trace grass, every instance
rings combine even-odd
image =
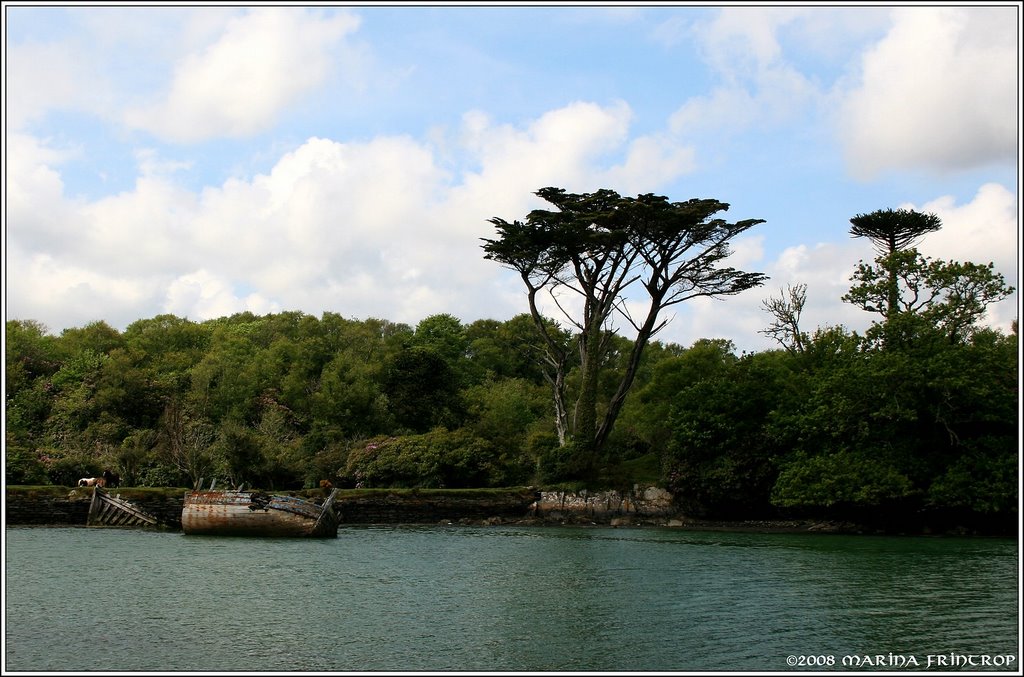
[[[5,492],[13,494],[66,496],[69,491],[76,490],[91,493],[93,487],[85,487],[54,485],[6,485]],[[187,490],[186,488],[166,487],[120,487],[107,490],[111,493],[127,496],[148,497],[161,496],[168,497],[172,496],[177,497],[183,495]]]

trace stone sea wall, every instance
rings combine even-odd
[[[676,515],[672,494],[660,488],[652,486],[642,487],[636,484],[631,491],[581,491],[577,492],[557,491],[543,491],[533,509],[534,516],[546,522],[609,524],[613,526],[636,524],[649,524],[681,526],[682,522]]]
[[[636,487],[627,492],[609,491],[591,492],[541,491],[531,488],[500,490],[341,490],[336,498],[335,507],[343,524],[531,523],[574,524],[672,524],[672,495],[655,487]],[[92,497],[92,488],[52,487],[6,487],[5,510],[6,523],[12,525],[85,525]],[[179,529],[185,489],[118,488],[109,491],[157,518],[165,528]],[[287,492],[308,498],[323,498],[319,490]]]
[[[43,487],[14,490],[7,488],[5,492],[4,513],[7,525],[84,525],[87,519],[92,497],[92,488],[73,489],[65,487]]]
[[[488,522],[492,523],[514,521],[528,518],[540,495],[535,489],[523,489],[478,491],[472,490],[432,491],[403,490],[399,491],[375,490],[356,492],[339,492],[335,502],[335,510],[339,513],[342,524],[398,524],[409,523],[428,524],[452,522],[473,523]]]
[[[93,488],[48,486],[44,487],[7,487],[5,491],[4,513],[7,525],[61,525],[82,526],[86,525],[93,494]],[[181,529],[181,514],[185,490],[160,490],[132,488],[108,490],[111,495],[122,498],[154,517],[166,528]]]
[[[339,491],[335,505],[343,525],[398,524],[481,524],[651,526],[679,527],[692,530],[716,530],[857,533],[885,532],[854,523],[812,519],[758,520],[723,522],[698,519],[680,514],[674,506],[672,494],[658,487],[638,485],[627,491],[540,491],[534,488],[479,490],[410,490],[366,489]],[[6,525],[86,526],[93,489],[54,486],[6,487],[4,506]],[[180,517],[186,490],[173,488],[117,488],[109,491],[157,518],[162,529],[181,530]],[[320,489],[282,492],[310,499],[322,500],[325,494]],[[960,528],[954,533],[974,533]]]

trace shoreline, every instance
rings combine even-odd
[[[920,536],[1018,539],[1018,533],[981,533],[962,528],[939,531],[925,529],[888,530],[851,522],[815,519],[800,520],[788,519],[762,520],[711,520],[692,518],[676,518],[669,520],[638,519],[597,521],[583,517],[575,519],[557,519],[538,517],[481,520],[465,518],[441,521],[431,524],[412,522],[387,525],[416,526],[470,526],[477,527],[500,526],[516,526],[546,528],[552,527],[634,529],[669,529],[682,532],[848,535],[910,537]],[[382,526],[383,524],[342,523],[340,527]]]
[[[576,529],[622,529],[626,530],[667,529],[682,532],[768,534],[788,534],[911,537],[998,538],[1018,541],[1019,534],[999,533],[981,533],[966,531],[890,531],[866,528],[855,524],[817,521],[765,520],[733,521],[699,520],[687,521],[680,525],[649,521],[620,524],[601,523],[583,520],[577,521],[558,521],[533,518],[494,520],[463,519],[445,520],[430,523],[409,521],[387,522],[343,522],[339,524],[339,533],[347,528],[353,529],[391,527],[523,527],[540,529],[566,527]],[[89,526],[84,524],[51,522],[47,523],[7,523],[4,528],[49,529],[69,528],[82,529],[126,529],[174,532],[181,533],[180,529],[167,526],[145,527]]]
[[[341,526],[405,525],[440,526],[523,526],[530,527],[563,526],[586,528],[664,528],[688,531],[873,535],[974,536],[1020,539],[1020,525],[1016,515],[1000,515],[985,520],[976,515],[895,516],[861,521],[823,516],[755,519],[708,519],[692,517],[676,512],[670,502],[615,501],[603,494],[542,493],[532,488],[513,488],[501,490],[349,490],[336,503]],[[4,516],[6,526],[84,526],[93,492],[79,488],[52,486],[6,486]],[[160,520],[160,528],[179,530],[185,488],[121,488],[117,494]],[[316,490],[289,492],[311,498],[323,492]]]

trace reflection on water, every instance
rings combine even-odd
[[[16,671],[593,671],[790,670],[789,655],[916,655],[951,653],[1018,655],[1018,550],[1016,540],[694,532],[665,529],[470,527],[342,527],[336,540],[191,537],[176,533],[110,529],[10,527],[6,531],[6,669]]]

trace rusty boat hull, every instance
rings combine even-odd
[[[328,538],[337,537],[339,519],[332,506],[337,490],[332,491],[322,505],[296,497],[264,493],[257,491],[212,491],[191,491],[186,493],[182,511],[182,531],[189,535],[288,537],[313,537]]]

